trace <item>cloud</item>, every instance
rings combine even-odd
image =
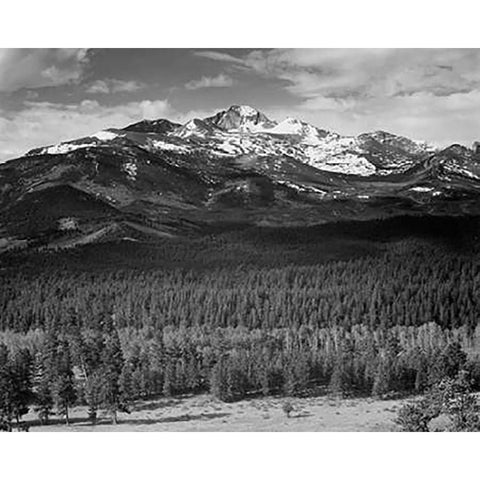
[[[127,104],[135,108],[139,108],[141,112],[142,118],[147,119],[156,119],[161,117],[165,117],[173,113],[172,108],[167,100],[158,100],[152,101],[148,100],[144,100],[137,104]]]
[[[144,84],[133,80],[129,81],[114,79],[106,79],[104,80],[97,80],[88,85],[86,89],[86,93],[97,94],[106,94],[124,92],[132,92],[140,90],[145,86]]]
[[[183,124],[193,119],[198,118],[202,119],[205,118],[210,117],[218,113],[219,109],[212,108],[210,109],[199,109],[191,110],[184,112],[175,112],[170,116],[171,120],[179,123]]]
[[[243,66],[246,62],[242,59],[229,54],[217,51],[199,51],[194,53],[194,55],[200,57],[218,61],[222,61],[230,63],[235,63]]]
[[[221,87],[230,87],[235,83],[231,77],[224,74],[220,74],[215,77],[207,77],[205,76],[198,80],[193,80],[185,84],[185,88],[189,90],[195,90],[204,88]]]
[[[275,107],[266,110],[267,115],[275,119],[281,119],[287,116],[293,116],[320,127],[347,135],[357,135],[366,131],[384,130],[418,140],[425,140],[439,146],[446,146],[456,143],[467,145],[480,138],[480,123],[478,119],[478,111],[480,111],[480,89],[467,92],[459,92],[445,97],[426,92],[418,92],[411,95],[382,98],[365,98],[354,101],[350,100],[315,97],[304,101],[291,108]]]
[[[288,110],[280,105],[269,107],[268,112],[279,117],[291,115],[296,116],[321,127],[331,129],[346,134],[357,134],[367,130],[382,129],[443,145],[460,142],[467,144],[480,137],[480,49],[275,49],[252,51],[242,55],[220,54],[205,51],[203,55],[224,64],[239,65],[269,82],[277,81],[291,95],[290,100],[295,102]]]
[[[243,65],[253,71],[268,78],[274,78],[285,82],[285,88],[293,94],[300,97],[344,97],[381,96],[387,97],[410,94],[417,92],[428,92],[438,95],[446,95],[473,90],[479,86],[480,78],[480,49],[274,49],[253,51],[240,57],[214,52],[199,52],[218,61]]]
[[[36,88],[61,85],[79,82],[82,78],[89,61],[87,49],[0,49],[0,92],[12,92],[24,88]]]
[[[44,146],[88,135],[105,128],[112,127],[120,128],[144,118],[153,119],[172,115],[174,113],[168,101],[164,100],[133,102],[115,106],[105,106],[94,100],[84,100],[79,105],[29,101],[25,103],[25,108],[18,112],[8,114],[0,110],[0,161],[16,157],[35,147]]]

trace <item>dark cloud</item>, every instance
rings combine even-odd
[[[14,91],[24,88],[37,88],[51,86],[57,86],[80,81],[89,60],[88,49],[0,49],[0,91]]]

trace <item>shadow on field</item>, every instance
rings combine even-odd
[[[134,419],[122,418],[117,425],[121,427],[121,425],[148,425],[170,423],[194,421],[202,420],[206,421],[218,418],[223,418],[230,415],[227,413],[204,413],[192,415],[190,414],[185,414],[174,416],[155,418]],[[112,425],[111,420],[106,417],[98,419],[96,424],[92,425],[86,417],[74,417],[70,419],[69,425],[67,425],[63,419],[50,419],[47,424],[43,424],[38,420],[29,421],[24,423],[30,428],[33,428],[43,426],[64,426],[67,432],[69,427],[84,427],[88,429],[95,428],[95,426],[101,426]]]
[[[31,420],[24,422],[29,427],[34,427],[57,426],[64,426],[67,428],[74,425],[78,426],[78,424],[84,424],[88,423],[88,426],[92,426],[91,425],[87,417],[83,416],[71,417],[69,420],[69,424],[66,423],[64,418],[56,418],[54,417],[49,419],[47,423],[42,423],[39,419]],[[97,423],[98,424],[104,423],[104,419],[99,419]]]
[[[210,420],[229,416],[229,413],[205,413],[194,415],[186,414],[153,419],[126,419],[122,420],[121,424],[138,425],[146,425],[166,423],[186,422],[190,421],[203,420]]]
[[[167,407],[173,407],[181,404],[183,399],[172,399],[174,398],[167,399],[163,398],[161,399],[149,401],[140,405],[136,405],[132,410],[136,412],[145,411],[149,411]]]
[[[313,415],[312,413],[308,412],[300,412],[296,413],[292,413],[291,418],[299,418],[312,417]]]

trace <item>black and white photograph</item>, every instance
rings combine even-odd
[[[348,46],[322,43],[297,47],[289,31],[280,45],[240,40],[233,48],[221,32],[227,31],[243,37],[256,27],[222,24],[216,44],[192,35],[179,45],[163,42],[138,46],[128,40],[106,46],[84,33],[84,44],[71,45],[59,31],[57,43],[0,47],[0,440],[25,448],[25,460],[39,442],[52,451],[74,438],[69,454],[83,464],[89,456],[81,445],[122,442],[124,451],[137,447],[145,455],[158,439],[180,443],[184,463],[195,463],[192,441],[208,449],[209,434],[230,433],[216,444],[241,439],[283,443],[273,464],[280,467],[284,450],[306,452],[294,439],[346,440],[343,456],[353,459],[352,441],[369,446],[367,432],[381,439],[426,439],[425,432],[441,433],[453,453],[454,432],[480,432],[480,46],[390,45],[388,41],[362,46],[350,37]],[[248,448],[230,447],[254,471]],[[102,456],[115,464],[126,457],[112,448]]]
[[[479,328],[480,298],[480,50],[407,49],[6,49],[1,53],[0,196],[0,388],[1,430],[63,431],[477,431],[480,427],[480,409],[475,391],[480,388]]]

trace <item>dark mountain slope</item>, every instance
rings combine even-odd
[[[354,137],[344,137],[291,118],[277,123],[251,107],[235,105],[207,119],[194,119],[182,125],[163,119],[139,122],[122,129],[108,129],[83,138],[33,150],[23,157],[0,165],[0,251],[22,245],[36,244],[36,236],[45,239],[44,230],[55,226],[60,232],[60,215],[78,218],[83,228],[69,230],[69,239],[75,235],[92,242],[105,241],[105,236],[91,236],[92,232],[107,228],[111,238],[149,239],[159,235],[193,235],[216,224],[236,223],[240,226],[297,227],[351,220],[369,220],[407,215],[459,216],[480,214],[480,155],[468,148],[457,145],[441,150],[432,149],[424,144],[382,131],[367,133]],[[111,213],[103,217],[94,205],[100,205]],[[56,193],[62,206],[57,212],[53,205]],[[130,222],[129,235],[125,235],[125,221]]]

